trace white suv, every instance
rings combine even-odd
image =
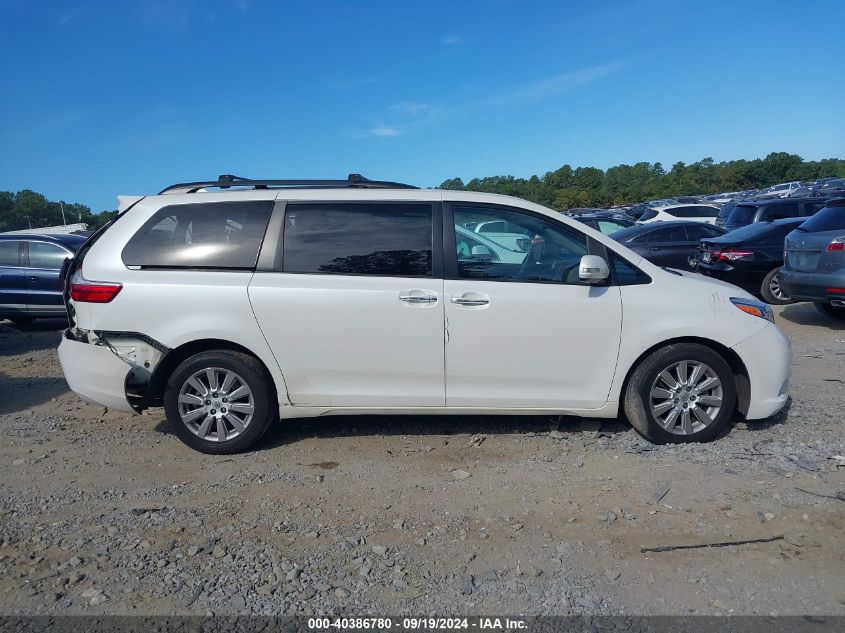
[[[611,419],[623,412],[639,432],[656,443],[713,439],[738,411],[748,419],[767,418],[785,405],[790,367],[790,345],[774,323],[770,309],[739,288],[692,273],[661,269],[597,231],[547,208],[515,198],[480,193],[421,189],[354,176],[342,181],[253,181],[226,175],[215,181],[175,185],[158,194],[137,199],[81,248],[64,272],[70,325],[58,351],[69,386],[85,399],[127,412],[162,405],[174,432],[192,448],[211,453],[240,452],[255,443],[274,420],[335,414],[560,414]],[[515,258],[510,246],[468,243],[466,225],[506,220],[509,231],[523,234],[526,251]]]

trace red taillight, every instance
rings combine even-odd
[[[122,288],[121,284],[96,283],[91,282],[87,283],[71,283],[71,299],[78,302],[101,303],[106,303],[110,302],[115,298]]]
[[[826,288],[825,291],[829,293],[845,293],[845,288]]]
[[[833,241],[829,243],[826,250],[829,252],[841,251],[845,251],[845,240],[840,238]]]
[[[720,251],[715,251],[711,254],[713,258],[718,261],[734,261],[753,256],[754,252],[736,249],[728,248]]]

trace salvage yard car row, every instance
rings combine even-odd
[[[791,195],[777,196],[770,193],[762,198],[724,203],[721,208],[702,206],[691,201],[659,200],[629,208],[571,210],[566,213],[575,219],[590,218],[590,223],[602,218],[626,225],[617,232],[606,231],[610,236],[658,265],[693,269],[702,274],[728,282],[744,289],[774,305],[784,305],[798,300],[813,301],[823,314],[845,319],[845,258],[842,254],[845,237],[845,197],[824,198],[819,195],[801,198]],[[827,187],[840,183],[833,178],[820,182]],[[796,188],[781,187],[778,191],[792,191]]]

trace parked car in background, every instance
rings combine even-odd
[[[566,215],[573,216],[586,213],[593,213],[605,211],[605,209],[601,208],[570,208],[564,212]]]
[[[473,232],[463,226],[456,226],[455,230],[456,238],[456,250],[460,261],[489,261],[511,263],[520,263],[525,259],[526,250],[511,249],[487,237],[483,234]]]
[[[845,319],[845,198],[832,201],[823,209],[800,225],[786,237],[784,264],[780,273],[781,287],[794,299],[813,301],[819,310],[838,319]]]
[[[716,219],[720,210],[718,206],[712,205],[688,204],[675,204],[649,210],[644,213],[639,217],[638,221],[642,223],[677,220],[681,219],[715,224]]]
[[[85,241],[84,237],[73,235],[0,234],[0,319],[7,318],[17,324],[26,324],[37,318],[66,317],[59,272],[65,259],[70,258]]]
[[[115,410],[138,411],[162,405],[175,434],[192,448],[211,453],[235,453],[253,445],[276,420],[337,414],[557,414],[616,419],[621,409],[637,431],[656,443],[714,440],[738,412],[753,421],[780,411],[788,399],[790,349],[787,337],[773,324],[772,309],[742,290],[687,272],[662,269],[599,232],[551,209],[520,199],[476,192],[421,189],[353,176],[341,181],[248,180],[225,175],[216,181],[179,184],[138,200],[87,241],[65,270],[69,325],[59,345],[59,358],[69,386],[80,395]],[[531,238],[522,261],[495,261],[458,246],[471,230],[475,222]]]
[[[734,206],[724,225],[726,229],[730,231],[758,222],[767,222],[787,218],[810,217],[825,205],[825,200],[815,197],[799,199],[776,199],[749,201],[739,203]]]
[[[634,226],[635,222],[629,219],[623,219],[610,214],[598,213],[593,213],[589,214],[581,214],[573,216],[574,219],[595,229],[606,235],[609,235],[626,228]]]
[[[719,237],[703,239],[700,244],[700,256],[696,266],[696,272],[731,283],[761,297],[769,304],[780,305],[791,303],[793,299],[785,292],[780,283],[779,273],[783,264],[784,242],[786,235],[803,222],[804,218],[789,218],[770,222],[760,222],[727,233]]]
[[[565,214],[576,219],[580,216],[600,216],[609,218],[629,221],[633,222],[634,218],[628,213],[627,209],[619,208],[574,208],[566,211]]]
[[[828,198],[835,198],[845,196],[845,179],[840,178],[838,179],[831,179],[814,187],[814,193],[818,196]]]
[[[700,239],[719,237],[726,232],[722,229],[702,222],[684,221],[665,221],[667,222],[639,224],[612,234],[612,238],[657,265],[685,269],[689,269],[689,259],[698,256]]]
[[[796,181],[791,182],[778,184],[767,188],[761,191],[761,195],[770,195],[784,198],[790,196],[794,191],[800,189],[803,183]]]
[[[470,222],[463,225],[468,229],[476,233],[483,235],[487,238],[511,250],[516,250],[524,253],[527,250],[530,237],[522,232],[520,227],[508,224],[505,220],[493,220],[489,221]]]

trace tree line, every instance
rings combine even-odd
[[[89,207],[83,204],[60,201],[50,201],[42,194],[29,190],[23,190],[18,192],[0,191],[0,232],[52,226],[82,222],[88,224],[88,229],[97,229],[117,213],[117,211],[107,211],[99,213],[93,213]]]
[[[576,207],[605,207],[687,195],[703,195],[763,188],[783,182],[813,180],[825,177],[845,177],[845,160],[832,158],[815,161],[804,161],[800,156],[783,152],[771,153],[763,159],[729,161],[717,163],[710,157],[688,165],[678,161],[667,172],[660,162],[640,162],[633,165],[622,164],[603,170],[593,167],[573,168],[567,164],[554,171],[550,171],[541,176],[534,175],[527,179],[510,176],[495,176],[473,179],[466,183],[459,178],[448,179],[439,186],[443,189],[475,191],[502,194],[523,198],[557,210],[564,210]]]
[[[523,198],[557,210],[564,210],[575,207],[605,207],[617,204],[632,204],[649,200],[687,195],[708,194],[764,188],[782,182],[830,177],[845,177],[845,160],[832,158],[815,161],[805,161],[798,155],[778,151],[762,159],[716,162],[710,157],[688,165],[679,161],[667,172],[660,163],[639,162],[633,165],[622,164],[603,170],[593,167],[573,168],[567,164],[554,171],[525,179],[512,176],[495,176],[472,179],[466,184],[459,177],[444,181],[439,188],[496,193]],[[92,229],[96,229],[115,215],[116,211],[93,212],[85,204],[50,201],[42,194],[29,190],[15,192],[0,191],[0,232],[59,225],[63,224],[62,207],[66,223],[84,222]]]

